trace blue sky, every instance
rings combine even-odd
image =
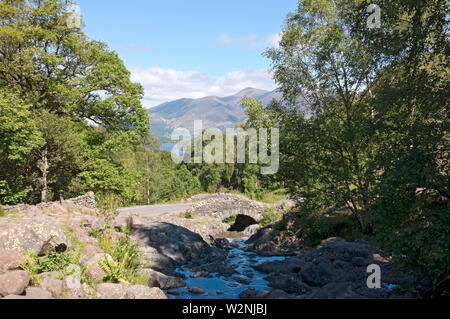
[[[117,51],[132,73],[132,79],[143,84],[146,92],[143,104],[147,107],[178,98],[197,98],[210,95],[227,96],[249,86],[265,89],[275,89],[269,72],[270,62],[261,55],[265,48],[276,45],[278,36],[287,13],[295,9],[297,0],[193,0],[189,1],[173,0],[160,1],[152,0],[131,0],[127,1],[107,0],[78,0],[85,25],[84,31],[93,39],[105,41],[113,50]]]

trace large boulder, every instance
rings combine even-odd
[[[129,215],[119,215],[114,219],[113,224],[114,228],[119,231],[126,231],[127,229],[131,229],[133,226],[133,216]]]
[[[29,283],[29,273],[25,271],[19,270],[10,271],[0,275],[0,296],[17,295],[21,295]]]
[[[150,268],[165,272],[173,270],[182,265],[198,265],[218,260],[223,260],[227,257],[225,251],[209,245],[200,235],[182,227],[167,223],[150,222],[143,225],[136,225],[132,231],[132,238],[147,248],[143,251],[147,258]]]
[[[298,275],[291,273],[271,273],[266,279],[269,283],[269,287],[275,289],[282,290],[290,294],[295,294],[299,295],[304,294],[311,292],[311,288],[306,284],[302,282]]]
[[[62,296],[64,292],[64,284],[63,280],[58,279],[51,276],[46,276],[41,282],[41,287],[50,293],[53,297],[58,298]]]
[[[308,284],[312,286],[323,286],[332,281],[336,279],[335,272],[330,264],[326,263],[321,263],[317,265],[311,265],[306,268],[300,272],[300,276],[303,281]]]
[[[40,255],[44,255],[54,251],[59,252],[64,252],[70,244],[69,240],[66,236],[63,228],[53,223],[46,222],[43,218],[42,220],[37,219],[24,223],[14,224],[4,230],[0,230],[0,248],[8,250],[15,250],[23,254],[30,250],[35,251]]]
[[[67,276],[63,278],[64,289],[63,298],[68,299],[89,299],[89,295],[87,292],[87,288],[85,284],[81,284],[81,282],[76,277],[72,276]]]
[[[135,285],[137,286],[132,286],[130,287],[126,290],[125,299],[167,299],[167,297],[161,289],[156,287],[152,288],[151,288],[147,286],[139,285]]]
[[[117,284],[109,283],[106,283],[98,285],[96,290],[97,298],[102,299],[122,299],[124,298],[126,293],[129,286],[128,284],[121,283]]]
[[[151,269],[144,269],[140,272],[147,277],[148,281],[148,286],[153,287],[160,288],[166,290],[177,288],[180,288],[186,286],[186,282],[182,278],[170,276],[164,274]]]
[[[25,260],[25,257],[20,252],[12,250],[0,249],[0,274],[5,272],[9,270],[13,270],[18,268],[21,263]]]
[[[103,253],[100,253],[96,254],[92,257],[86,262],[87,270],[87,274],[92,278],[99,281],[103,280],[106,275],[105,271],[102,267],[99,261],[102,260],[108,260],[112,262],[113,260],[111,256],[107,254]]]
[[[35,287],[30,287],[26,289],[26,298],[29,299],[40,299],[38,300],[45,299],[52,299],[52,294],[48,291],[44,289]]]

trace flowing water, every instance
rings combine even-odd
[[[226,262],[235,267],[237,273],[228,277],[217,274],[218,273],[211,274],[211,278],[190,278],[191,273],[185,266],[178,269],[176,271],[186,276],[186,282],[187,286],[179,289],[177,289],[180,295],[176,296],[168,294],[169,299],[239,299],[239,294],[249,288],[253,288],[257,290],[272,290],[267,286],[268,282],[263,279],[266,275],[254,269],[253,266],[266,262],[284,260],[286,257],[263,257],[251,252],[244,251],[246,245],[244,241],[234,240],[237,247],[229,251]],[[195,287],[199,287],[207,292],[204,294],[195,294],[188,291],[188,287]]]

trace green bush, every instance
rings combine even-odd
[[[297,213],[296,224],[297,229],[295,230],[297,237],[301,239],[304,245],[314,247],[320,244],[324,240],[333,237],[339,237],[351,241],[363,237],[360,230],[359,224],[354,216],[347,212],[338,212],[328,215],[318,212],[301,211]]]
[[[376,234],[375,239],[385,250],[391,252],[398,261],[405,266],[418,270],[423,275],[433,279],[436,283],[450,279],[450,234],[449,230],[450,220],[450,213],[446,202],[431,198],[413,202],[408,206],[405,200],[403,203],[392,200],[382,206],[377,207],[377,217],[374,222]]]
[[[237,216],[235,215],[233,216],[231,216],[223,220],[222,222],[227,224],[232,225],[236,222]]]
[[[284,212],[278,211],[272,208],[268,208],[264,211],[263,216],[259,223],[261,227],[265,227],[269,225],[273,224],[281,220],[284,214]]]
[[[108,258],[98,261],[106,273],[106,280],[116,283],[118,282],[132,284],[137,284],[142,283],[144,279],[143,276],[138,273],[138,270],[144,265],[143,260],[142,253],[138,244],[131,241],[127,238],[123,238],[113,244],[111,253],[112,259]]]
[[[193,219],[194,217],[193,212],[191,210],[187,210],[189,211],[186,211],[183,215],[185,219]]]

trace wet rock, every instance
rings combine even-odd
[[[148,286],[151,287],[155,287],[160,288],[166,290],[168,289],[179,288],[186,286],[186,282],[181,278],[178,277],[168,276],[164,274],[151,269],[144,269],[140,271],[148,278]]]
[[[174,289],[169,289],[171,290],[167,290],[167,294],[174,295],[174,296],[178,296],[180,293],[179,291]]]
[[[211,236],[210,237],[210,244],[220,249],[226,250],[230,250],[233,249],[233,246],[228,239],[224,238],[221,238],[217,239]]]
[[[257,265],[253,266],[253,268],[259,271],[267,274],[275,272],[286,273],[292,273],[290,272],[296,273],[300,271],[301,269],[306,267],[306,263],[303,259],[295,257],[287,258],[282,261],[276,261],[264,263]]]
[[[148,287],[149,286],[135,285],[137,286],[132,286],[127,289],[126,292],[124,299],[167,299],[167,297],[161,289],[156,287],[152,288]]]
[[[27,271],[19,270],[13,270],[15,271],[10,271],[0,275],[0,296],[16,295],[20,295],[23,293],[29,282],[29,275]]]
[[[237,282],[244,285],[249,285],[251,283],[251,279],[242,275],[235,275],[231,278]]]
[[[209,272],[205,271],[197,271],[189,276],[191,277],[189,278],[206,278],[210,276]]]
[[[271,273],[268,277],[264,278],[269,282],[269,287],[276,289],[285,291],[286,293],[299,295],[304,294],[311,292],[311,287],[304,283],[302,281],[297,274],[287,273],[288,274],[282,273]]]
[[[207,292],[201,288],[197,286],[193,286],[195,287],[190,287],[189,286],[188,291],[194,294],[204,294]]]
[[[274,300],[275,299],[291,299],[295,298],[295,295],[289,294],[282,290],[277,290],[277,289],[270,292],[266,295],[264,299]]]
[[[243,235],[249,237],[250,237],[256,234],[260,228],[260,226],[256,224],[248,227],[243,231]]]
[[[192,272],[200,272],[212,274],[217,273],[223,276],[228,276],[232,275],[236,272],[234,268],[230,264],[223,262],[212,262],[214,263],[210,263],[199,266],[191,269]]]
[[[250,288],[246,290],[239,294],[239,298],[242,299],[252,300],[257,299],[264,299],[269,293],[269,291],[263,290],[255,290],[254,288]]]

